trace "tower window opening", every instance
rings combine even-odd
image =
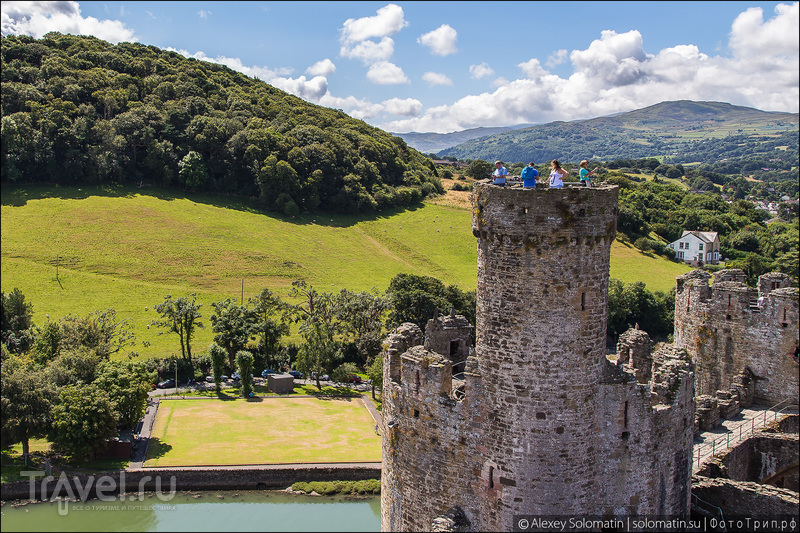
[[[628,401],[625,401],[624,405],[623,414],[623,427],[627,427],[628,423]]]
[[[493,480],[494,472],[494,467],[490,465],[489,469],[488,482],[488,488],[493,490],[494,486],[494,478]]]
[[[587,293],[583,292],[581,294],[581,311],[585,311],[586,309],[586,294]]]
[[[418,409],[414,409],[413,412],[413,417],[415,418],[419,418],[420,412]]]

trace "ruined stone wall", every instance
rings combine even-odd
[[[691,453],[693,434],[692,430],[694,405],[693,366],[684,350],[676,350],[670,345],[658,345],[651,354],[649,335],[637,330],[630,330],[621,336],[618,344],[616,365],[608,362],[597,405],[601,408],[601,434],[602,454],[606,459],[599,501],[606,502],[601,514],[685,516],[690,504]],[[648,368],[646,373],[636,366],[637,361]],[[630,348],[628,354],[623,347]]]
[[[476,445],[478,441],[473,414],[479,411],[480,392],[480,376],[467,374],[463,397],[458,401],[452,395],[452,365],[449,359],[422,346],[411,347],[402,355],[400,379],[384,380],[382,418],[383,430],[383,463],[381,505],[383,531],[412,530],[423,531],[431,529],[433,518],[442,514],[450,507],[447,502],[471,501],[475,471],[478,467]]]
[[[436,337],[398,356],[386,354],[384,391],[383,422],[382,526],[384,530],[427,530],[456,509],[470,530],[512,530],[514,514],[551,515],[657,514],[688,516],[694,382],[687,354],[633,355],[634,366],[627,370],[608,363],[605,354],[610,247],[616,234],[617,187],[521,190],[476,183],[473,199],[473,233],[478,239],[477,320],[475,354],[467,358],[464,384],[453,379],[452,358],[435,350],[457,349],[448,342],[447,328],[430,328]],[[635,368],[653,360],[653,368]],[[463,390],[463,396],[453,395],[453,389]],[[648,382],[636,383],[638,374]]]
[[[722,270],[715,275],[713,287],[709,285],[710,275],[696,270],[677,278],[675,318],[675,345],[685,349],[691,354],[696,365],[697,394],[714,395],[716,391],[729,389],[734,376],[745,368],[749,368],[755,376],[755,398],[757,402],[771,405],[783,401],[794,405],[798,405],[798,290],[784,274],[773,273],[762,276],[759,283],[762,292],[747,287],[743,281],[745,275],[740,269]]]

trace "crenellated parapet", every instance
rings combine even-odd
[[[746,274],[738,269],[726,269],[715,274],[712,286],[709,275],[697,270],[677,278],[675,313],[675,345],[684,349],[692,356],[697,368],[697,394],[702,395],[715,395],[717,390],[728,390],[737,374],[747,368],[754,376],[756,401],[770,405],[783,401],[794,405],[798,404],[798,289],[787,274],[771,273],[760,276],[757,289],[746,286]]]

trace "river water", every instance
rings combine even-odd
[[[256,531],[380,531],[380,497],[357,499],[342,496],[326,497],[294,495],[265,491],[221,491],[179,494],[167,502],[148,494],[143,501],[108,502],[93,500],[81,503],[48,502],[14,507],[8,502],[2,507],[0,525],[1,532],[22,531],[65,532],[77,531],[146,532],[190,531],[195,532]]]

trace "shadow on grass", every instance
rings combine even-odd
[[[150,460],[157,459],[162,457],[172,450],[172,445],[161,441],[158,437],[150,437],[145,461]]]
[[[77,468],[88,469],[95,471],[110,471],[126,469],[129,465],[130,461],[129,459],[93,459],[95,460],[75,461],[69,462],[69,466]]]
[[[390,208],[374,213],[367,213],[356,215],[347,215],[321,211],[312,213],[304,213],[294,217],[290,217],[275,211],[269,211],[259,204],[255,198],[230,194],[216,193],[201,193],[172,188],[167,188],[148,185],[141,187],[132,184],[124,185],[109,184],[99,185],[61,186],[57,184],[37,184],[31,185],[5,184],[0,195],[0,203],[5,206],[21,207],[26,205],[28,201],[50,198],[81,200],[94,196],[113,198],[132,198],[138,195],[151,197],[168,201],[185,199],[195,203],[267,216],[273,219],[297,225],[316,225],[326,227],[349,227],[361,222],[388,218],[406,211],[414,211],[425,206],[421,201],[410,206]]]

